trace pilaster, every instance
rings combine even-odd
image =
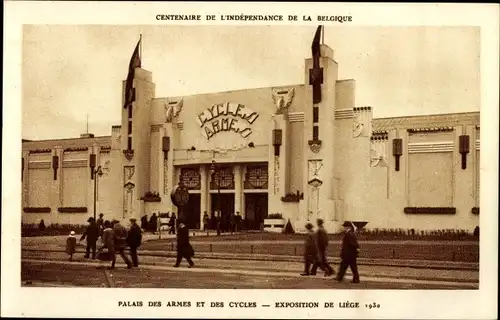
[[[234,171],[235,187],[235,191],[234,214],[236,214],[236,212],[242,212],[242,207],[243,187],[243,183],[242,170],[241,165],[234,165]]]
[[[170,195],[176,183],[177,179],[176,174],[174,168],[174,151],[176,147],[176,124],[171,122],[164,124],[165,134],[166,136],[170,137],[170,150],[168,154],[167,163],[166,168],[164,168],[164,190],[166,206],[166,210],[169,212],[176,212],[176,208],[173,204],[171,200]]]
[[[200,187],[201,191],[200,198],[200,229],[203,230],[204,226],[203,218],[205,211],[206,211],[210,218],[208,203],[207,199],[209,196],[208,191],[208,173],[207,166],[201,164],[200,169],[200,182],[201,186]]]
[[[22,171],[22,206],[24,207],[28,207],[29,205],[29,178],[30,180],[29,173],[29,162],[30,158],[29,151],[23,151],[22,153],[23,161],[23,165],[24,167]]]

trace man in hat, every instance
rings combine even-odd
[[[177,242],[177,258],[174,267],[179,267],[182,258],[186,259],[188,263],[190,268],[194,266],[194,264],[191,258],[194,256],[194,251],[189,241],[189,230],[185,224],[184,219],[178,218]]]
[[[137,248],[141,245],[142,237],[142,233],[141,229],[137,223],[135,218],[130,218],[131,226],[128,232],[127,241],[128,244],[130,248],[130,253],[132,261],[134,267],[138,267],[138,265]]]
[[[311,271],[311,275],[315,275],[318,266],[325,271],[325,276],[330,276],[336,273],[334,271],[327,261],[327,257],[326,250],[328,246],[329,241],[327,232],[324,228],[323,223],[324,223],[322,219],[317,219],[317,227],[316,236],[315,241],[316,239],[317,257],[317,262],[313,264]]]
[[[307,231],[307,235],[305,240],[304,249],[304,272],[300,275],[305,276],[310,275],[310,269],[311,265],[316,265],[317,257],[317,252],[315,240],[315,235],[313,230],[313,226],[310,222],[305,225]]]
[[[336,280],[340,282],[343,280],[346,271],[349,266],[353,274],[353,283],[358,283],[360,282],[358,270],[357,265],[357,258],[359,251],[359,245],[355,234],[356,228],[352,222],[345,221],[343,225],[345,227],[340,256],[341,260],[338,274]]]
[[[103,216],[105,216],[101,213],[100,212],[99,217],[96,222],[98,228],[99,236],[100,237],[102,237],[102,233],[104,228],[104,221]]]
[[[127,244],[127,234],[128,234],[127,230],[118,220],[114,219],[111,223],[112,225],[112,229],[114,233],[115,241],[114,245],[115,247],[115,253],[112,258],[112,262],[111,269],[113,269],[115,265],[116,261],[116,254],[119,254],[127,265],[127,268],[132,268],[132,264],[124,252]]]
[[[92,259],[96,259],[96,248],[97,240],[99,236],[99,233],[97,225],[93,217],[90,217],[87,221],[89,224],[86,229],[81,238],[80,237],[80,241],[87,240],[86,252],[84,257],[88,259],[90,255],[90,250],[92,250]]]

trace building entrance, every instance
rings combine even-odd
[[[268,193],[252,193],[250,194],[245,194],[245,228],[252,230],[260,230],[263,224],[264,220],[267,216],[268,212]]]
[[[224,232],[224,230],[228,230],[229,226],[229,220],[230,214],[235,214],[234,210],[235,206],[234,195],[233,193],[228,194],[228,193],[219,194],[211,194],[211,211],[212,213],[216,211],[219,203],[220,203],[220,209],[222,213],[221,218],[221,228]],[[219,195],[221,197],[218,199]]]
[[[189,199],[187,205],[183,209],[183,215],[186,220],[186,224],[189,229],[200,229],[200,210],[201,210],[200,206],[201,198],[200,194],[190,194]]]

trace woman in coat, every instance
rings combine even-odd
[[[189,268],[193,267],[194,264],[191,258],[194,256],[194,251],[189,241],[189,230],[182,219],[179,219],[178,222],[179,222],[178,226],[177,235],[177,259],[174,267],[178,267],[183,257],[189,264]]]

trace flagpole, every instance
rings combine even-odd
[[[140,52],[141,68],[142,66],[143,54],[142,49],[143,51],[142,35],[142,32],[140,35]]]

